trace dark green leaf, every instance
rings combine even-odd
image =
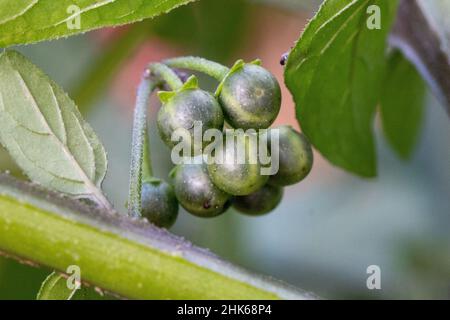
[[[378,102],[381,83],[384,74],[386,38],[395,15],[397,4],[397,0],[326,0],[305,30],[289,57],[285,73],[286,84],[293,95],[296,105],[298,119],[304,132],[319,151],[332,163],[362,176],[376,176],[376,164],[372,123],[376,106]],[[377,5],[381,10],[381,29],[368,29],[366,20],[371,16],[366,12],[370,5]]]
[[[384,132],[388,140],[392,146],[402,158],[408,158],[412,152],[417,139],[423,116],[425,85],[423,80],[414,67],[409,61],[405,59],[401,53],[397,51],[392,54],[389,59],[387,71],[383,86],[381,101],[381,114]]]
[[[71,0],[19,0],[1,0],[0,5],[0,48],[18,44],[23,44],[46,40],[54,39],[84,32],[106,26],[116,26],[134,22],[159,15],[179,6],[190,2],[194,0],[80,0],[75,2]],[[72,24],[78,16],[80,18],[79,28],[71,28]],[[75,4],[78,6],[79,11],[73,11],[68,8]]]

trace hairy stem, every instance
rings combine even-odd
[[[136,103],[134,113],[132,140],[131,158],[129,187],[128,210],[128,215],[132,217],[141,217],[141,212],[142,208],[141,203],[141,197],[142,177],[144,170],[147,175],[149,170],[148,158],[145,151],[148,147],[148,143],[144,143],[147,138],[148,140],[147,119],[147,110],[149,101],[151,94],[160,83],[151,77],[147,70],[144,74],[137,91]]]
[[[176,90],[182,87],[183,83],[178,76],[172,69],[165,65],[161,63],[152,63],[148,67],[152,74],[159,79],[167,84],[172,90]]]
[[[142,181],[147,181],[153,178],[153,173],[151,160],[150,143],[149,138],[148,127],[145,131],[144,141],[143,152],[142,174]]]
[[[220,83],[228,73],[230,69],[229,68],[218,63],[203,58],[197,57],[188,56],[186,57],[179,57],[171,59],[164,60],[163,63],[172,68],[177,68],[184,69],[201,72],[206,74],[218,80]]]
[[[126,298],[145,299],[309,299],[314,297],[302,291],[275,280],[256,275],[222,260],[216,256],[142,220],[131,219],[114,211],[99,210],[79,202],[3,175],[0,179],[0,251],[6,254],[34,264],[44,265],[64,273],[69,265],[76,265],[80,268],[82,281]]]

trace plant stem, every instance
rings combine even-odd
[[[179,238],[142,220],[137,221],[114,211],[99,210],[79,202],[4,175],[0,179],[0,251],[6,254],[31,263],[44,265],[64,273],[69,265],[77,265],[81,271],[81,280],[100,288],[127,298],[145,299],[310,299],[315,297],[278,281],[256,275],[222,260],[206,250],[198,248]]]
[[[151,160],[150,143],[149,139],[148,126],[145,131],[144,141],[143,152],[142,176],[142,181],[146,181],[150,180],[153,176],[153,173]]]
[[[186,57],[180,57],[164,60],[163,63],[172,68],[177,68],[184,69],[201,72],[206,74],[218,80],[220,83],[228,73],[230,69],[227,67],[215,62],[199,57],[188,56]]]
[[[137,91],[136,103],[134,113],[132,140],[130,174],[129,188],[128,209],[128,215],[132,217],[141,217],[141,209],[142,211],[141,199],[142,177],[143,173],[148,174],[151,172],[148,155],[148,150],[146,151],[149,142],[145,143],[146,138],[148,141],[147,118],[147,110],[150,97],[152,92],[160,83],[158,80],[151,78],[148,70],[146,70]]]
[[[159,79],[167,84],[172,90],[176,90],[182,87],[183,83],[177,75],[172,69],[165,65],[161,63],[151,63],[148,68],[152,73],[152,74]]]

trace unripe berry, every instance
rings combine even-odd
[[[313,163],[313,154],[311,146],[306,137],[302,133],[295,131],[292,127],[284,125],[274,129],[279,129],[279,169],[277,173],[270,177],[269,183],[278,186],[285,186],[297,183],[304,179],[309,173],[311,171]],[[268,142],[270,148],[271,142],[270,137],[272,137],[268,130],[269,136]]]
[[[233,207],[240,212],[248,215],[255,216],[266,214],[276,208],[281,201],[283,194],[283,189],[284,188],[267,184],[255,192],[245,196],[236,196],[233,203]]]
[[[246,64],[232,73],[223,83],[219,97],[219,101],[223,109],[226,121],[234,128],[253,129],[268,128],[276,118],[279,112],[281,104],[281,91],[277,80],[271,73],[261,66],[253,64]]]
[[[141,194],[142,196],[142,215],[152,223],[160,227],[169,228],[175,223],[178,215],[178,203],[173,189],[167,182],[155,178],[143,182]]]
[[[191,143],[193,155],[199,154],[201,149],[205,143],[194,141],[194,122],[199,121],[202,126],[202,136],[205,131],[212,128],[223,130],[224,121],[222,109],[213,95],[206,91],[198,89],[186,89],[176,93],[163,104],[158,114],[157,124],[160,135],[167,146],[172,147],[179,142],[171,140],[173,132],[179,128],[183,128],[187,130]]]
[[[215,217],[225,212],[229,207],[231,203],[230,199],[230,195],[216,187],[211,180],[204,164],[180,164],[175,167],[171,173],[171,177],[173,182],[176,196],[178,200],[184,209],[195,216],[204,217]]]
[[[222,155],[221,161],[211,161],[208,165],[208,172],[212,180],[217,187],[232,195],[247,195],[261,188],[268,180],[270,176],[260,174],[263,167],[260,161],[258,150],[258,136],[251,134],[236,133],[226,134],[226,139],[234,139],[234,144],[224,143],[221,150],[217,154]]]

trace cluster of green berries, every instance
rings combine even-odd
[[[288,126],[277,127],[279,134],[279,170],[272,176],[260,174],[264,165],[258,160],[254,162],[237,163],[230,157],[231,161],[215,162],[193,161],[189,163],[176,165],[170,174],[170,185],[160,181],[151,181],[143,184],[142,195],[143,215],[152,222],[163,227],[170,227],[174,222],[178,213],[178,203],[187,211],[198,217],[214,217],[223,213],[231,206],[241,213],[253,216],[263,215],[277,207],[283,197],[283,187],[297,183],[305,178],[311,170],[313,159],[312,149],[305,136]],[[173,147],[174,143],[171,139],[173,132],[182,127],[191,135],[192,142],[194,122],[198,121],[202,122],[202,134],[209,129],[223,130],[225,122],[234,129],[255,129],[257,139],[246,139],[246,135],[236,135],[236,139],[242,139],[241,144],[223,145],[224,154],[238,151],[229,149],[244,146],[246,159],[253,158],[258,159],[258,148],[251,144],[260,139],[267,141],[267,149],[270,150],[271,138],[270,129],[264,132],[264,138],[258,129],[268,129],[279,114],[281,103],[281,92],[279,84],[274,76],[257,62],[243,64],[241,60],[223,78],[215,95],[199,88],[197,82],[191,77],[179,90],[159,93],[162,104],[157,121],[160,136],[167,146]],[[206,145],[192,145],[193,154],[198,157],[204,157],[199,151]]]

